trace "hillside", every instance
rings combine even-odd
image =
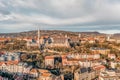
[[[67,35],[71,34],[76,35],[80,34],[93,35],[104,35],[104,34],[97,32],[73,32],[67,31],[53,30],[42,30],[40,31],[41,35],[56,35],[63,34],[63,35],[67,34]],[[9,37],[28,37],[26,36],[32,37],[37,35],[37,31],[33,30],[33,31],[22,32],[18,33],[0,33],[0,36]]]

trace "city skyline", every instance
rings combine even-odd
[[[79,32],[96,31],[104,33],[108,33],[110,34],[115,33],[119,33],[120,31],[120,8],[120,1],[118,0],[95,0],[97,1],[91,0],[92,1],[86,0],[60,0],[62,1],[56,0],[49,0],[51,1],[40,0],[0,0],[0,33],[19,32],[27,31],[32,30],[36,30],[38,26],[39,27],[43,30],[58,30],[75,31]]]

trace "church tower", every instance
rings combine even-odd
[[[78,37],[81,38],[81,34],[79,33]]]
[[[38,27],[38,46],[40,49],[40,31]]]

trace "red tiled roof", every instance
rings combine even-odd
[[[54,59],[54,56],[46,56],[45,59]]]
[[[37,69],[33,69],[29,72],[32,73],[37,73]]]
[[[10,65],[14,64],[18,64],[20,62],[16,60],[17,61],[12,61],[0,62],[0,66],[3,64]]]
[[[98,65],[100,66],[94,66],[93,69],[98,70],[105,69],[106,67],[102,65]]]

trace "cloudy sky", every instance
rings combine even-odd
[[[58,30],[77,31],[97,31],[105,33],[119,33],[120,31],[120,0],[0,0],[0,33],[19,32],[24,31],[35,30],[39,27],[42,29],[54,30]]]

